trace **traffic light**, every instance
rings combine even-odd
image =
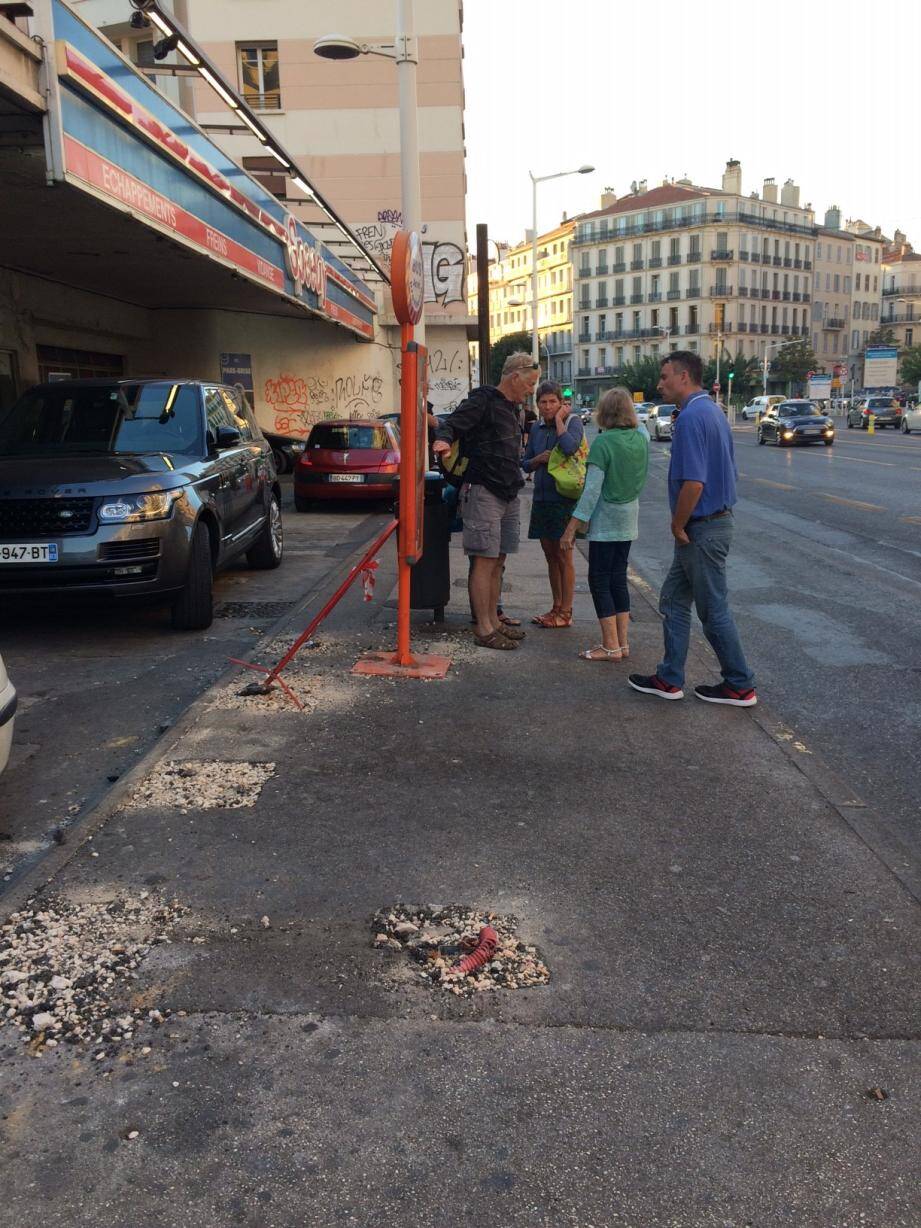
[[[573,394],[572,387],[563,387],[562,394],[564,399],[571,399]]]

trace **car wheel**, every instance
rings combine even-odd
[[[303,513],[310,512],[313,508],[313,502],[307,498],[296,493],[294,494],[294,502],[296,511]]]
[[[823,441],[824,442],[824,446],[828,447],[833,446],[834,440],[832,439],[828,439]]]
[[[247,552],[247,561],[253,569],[274,569],[282,563],[284,544],[282,520],[277,497],[273,494],[270,500],[267,517],[258,537]]]
[[[853,429],[853,424],[849,417],[846,422],[846,425],[847,429]]]
[[[908,425],[907,421],[903,419],[901,423],[901,433],[908,435],[911,433],[911,429]]]
[[[282,449],[272,448],[272,454],[277,474],[282,475],[287,473],[289,469],[288,459],[285,453]]]
[[[206,526],[199,522],[196,526],[192,538],[186,584],[172,605],[172,626],[179,630],[196,630],[209,628],[213,620],[213,572],[209,534]]]
[[[783,440],[781,435],[779,431],[778,431],[775,438],[775,444],[778,448],[783,446]]]
[[[764,445],[766,442],[763,431],[759,429],[757,436],[757,441],[759,445]]]

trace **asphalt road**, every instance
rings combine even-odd
[[[921,850],[916,737],[921,715],[921,438],[884,431],[872,436],[840,426],[834,446],[758,447],[753,425],[736,427],[735,442],[740,477],[735,540],[729,572],[733,606],[761,697],[797,733],[814,754],[824,757],[914,850]],[[666,492],[669,443],[653,443],[652,474],[642,498],[640,536],[631,553],[631,563],[657,592],[672,555]]]
[[[11,760],[0,781],[0,889],[12,881],[78,820],[227,667],[229,657],[246,653],[261,634],[311,590],[323,583],[359,545],[387,521],[377,504],[300,516],[293,510],[290,479],[283,479],[286,555],[280,570],[251,571],[243,559],[218,576],[215,585],[216,617],[211,629],[197,632],[176,632],[170,626],[168,610],[130,605],[60,603],[57,599],[6,606],[0,614],[0,650],[20,697]]]

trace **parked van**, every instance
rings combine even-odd
[[[783,402],[786,398],[779,395],[770,395],[753,398],[740,412],[741,418],[745,421],[753,420],[758,421],[771,406]]]

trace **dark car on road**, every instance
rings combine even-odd
[[[891,427],[897,430],[901,428],[903,411],[900,402],[890,395],[878,395],[864,398],[853,405],[847,412],[847,428],[854,428],[868,429],[871,415],[873,415],[875,428]]]
[[[810,400],[786,400],[769,407],[760,420],[757,429],[757,439],[759,444],[773,443],[779,446],[820,443],[830,446],[834,443],[835,431],[833,420],[818,409]]]
[[[394,500],[398,493],[400,455],[398,422],[382,418],[365,420],[357,419],[330,420],[313,425],[304,451],[297,461],[294,478],[295,507],[299,511],[308,511],[318,502],[353,500]]]
[[[212,622],[213,572],[244,553],[252,567],[269,569],[281,564],[283,549],[280,491],[270,449],[240,393],[229,386],[191,380],[94,380],[50,383],[33,387],[0,416],[0,595],[103,594],[120,598],[153,597],[171,604],[173,625],[181,629],[205,628]]]

